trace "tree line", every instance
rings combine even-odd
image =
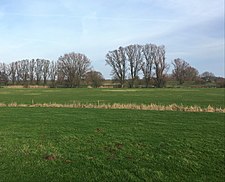
[[[141,70],[147,88],[153,79],[156,87],[164,87],[166,79],[166,74],[168,70],[169,66],[166,62],[165,51],[165,46],[159,46],[152,44],[140,45],[134,44],[136,45],[131,45],[124,47],[119,47],[117,50],[109,51],[106,57],[106,63],[111,66],[112,70],[112,77],[120,82],[121,87],[124,87],[125,82],[127,81],[130,87],[134,87],[136,83],[139,79],[139,74]]]
[[[166,61],[166,53],[164,45],[147,44],[143,45],[135,44],[133,45],[129,45],[125,47],[120,46],[119,48],[108,52],[105,59],[106,65],[110,65],[111,69],[112,80],[118,83],[118,87],[136,87],[141,85],[145,87],[165,87],[167,80],[176,80],[181,85],[186,81],[194,81],[199,83],[217,81],[215,75],[209,72],[205,72],[200,75],[197,69],[191,66],[184,60],[180,58],[175,58],[170,66]],[[98,87],[102,85],[104,78],[101,72],[96,71],[92,69],[91,62],[89,58],[84,54],[71,52],[59,57],[57,61],[52,61],[44,59],[26,59],[13,62],[8,64],[4,63],[0,63],[0,82],[5,84],[20,85],[49,85],[53,87],[59,86],[66,87],[79,87],[83,85],[89,85],[93,87]],[[173,65],[172,74],[168,74],[169,67]],[[220,78],[219,81],[222,82],[222,86],[224,86],[224,79]]]
[[[166,55],[165,46],[163,45],[158,46],[154,44],[149,44],[141,45],[135,44],[133,45],[129,45],[125,47],[119,47],[118,49],[108,52],[106,56],[106,64],[110,66],[112,70],[111,73],[113,78],[119,82],[121,87],[127,86],[132,88],[137,86],[141,84],[142,86],[147,87],[164,87],[168,80],[176,80],[180,86],[186,81],[194,82],[198,84],[203,84],[209,82],[216,82],[221,87],[225,87],[224,79],[216,77],[214,74],[206,71],[200,75],[197,69],[193,67],[183,59],[179,58],[174,59],[170,65],[166,61]],[[168,69],[172,65],[173,67],[172,74],[168,74]],[[144,81],[144,84],[139,82],[140,80]],[[140,74],[144,78],[140,79]]]
[[[5,82],[6,84],[19,85],[41,85],[39,84],[45,85],[49,85],[53,87],[61,85],[64,87],[80,87],[83,83],[96,87],[100,86],[103,80],[103,76],[100,72],[94,71],[91,67],[91,63],[89,59],[83,54],[73,52],[68,54],[64,54],[64,56],[60,56],[56,62],[44,59],[30,59],[32,60],[27,59],[13,62],[9,64],[4,63],[0,63],[0,80]]]

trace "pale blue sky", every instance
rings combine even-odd
[[[0,62],[10,62],[27,58],[43,58],[57,61],[59,56],[73,51],[83,53],[89,57],[92,62],[94,69],[102,72],[106,78],[110,78],[110,67],[105,66],[105,56],[108,51],[131,44],[140,44],[153,43],[159,45],[164,44],[166,47],[166,52],[167,62],[170,63],[174,59],[179,57],[189,62],[191,66],[196,67],[200,72],[209,71],[214,73],[219,76],[224,76],[224,0],[128,0],[124,1],[120,0],[0,0]]]

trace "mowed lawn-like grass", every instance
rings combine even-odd
[[[225,177],[225,171],[224,156],[225,152],[224,123],[224,114],[220,113],[197,113],[158,111],[116,110],[59,108],[0,108],[0,181],[117,181],[224,181]]]
[[[205,89],[190,88],[182,89],[183,88],[175,89],[176,88],[170,89],[89,89],[85,88],[75,89],[35,89],[20,89],[4,88],[0,88],[0,103],[10,103],[15,102],[19,104],[44,103],[49,103],[68,104],[76,102],[77,103],[110,103],[108,104],[117,103],[147,104],[151,103],[164,105],[175,104],[187,106],[193,106],[208,107],[209,105],[213,107],[220,107],[224,108],[224,89],[207,88]]]

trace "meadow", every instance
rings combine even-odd
[[[186,89],[188,88],[182,89],[183,88],[175,89],[176,88],[168,89],[88,89],[84,88],[76,89],[67,89],[63,88],[51,89],[23,89],[2,88],[0,91],[0,103],[11,103],[15,102],[19,104],[44,103],[56,103],[60,104],[81,103],[111,103],[109,104],[118,103],[147,104],[153,103],[154,104],[160,104],[165,105],[174,104],[189,106],[198,105],[196,106],[207,107],[209,104],[213,107],[220,107],[224,108],[224,89],[214,89],[210,88],[206,89]]]
[[[225,128],[224,113],[202,113],[167,111],[150,111],[119,109],[96,109],[62,108],[32,108],[0,107],[0,181],[224,181],[225,177],[225,136]],[[204,107],[211,105],[217,107],[224,107],[224,89],[16,89],[2,88],[0,92],[0,103],[10,103],[14,102],[23,103],[71,103],[75,102],[92,103],[98,102],[111,103],[148,103],[169,104],[174,103],[188,105],[198,105]]]

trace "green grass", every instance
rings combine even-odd
[[[195,113],[123,110],[80,109],[50,108],[0,108],[0,181],[94,181],[187,181],[224,181],[225,177],[225,166],[224,162],[225,146],[224,114],[214,113]],[[66,90],[63,99],[69,93],[82,92],[75,90]],[[27,90],[22,93],[15,92],[16,96],[14,98],[19,99],[18,95],[26,94]],[[149,94],[154,91],[143,91],[143,94]],[[44,97],[45,90],[40,90]],[[73,99],[78,97],[74,95]],[[89,92],[96,92],[92,90]]]
[[[120,110],[57,108],[14,108],[0,107],[0,181],[79,181],[225,181],[225,165],[224,161],[225,147],[225,115],[221,113],[194,113],[159,111]],[[174,104],[188,106],[195,105],[203,107],[211,106],[224,108],[224,89],[189,89],[185,88],[179,89],[20,89],[0,88],[0,103],[9,103],[16,102],[20,104],[45,103],[72,103],[76,102],[85,103],[122,103],[145,104],[153,103],[165,105]]]
[[[224,108],[224,89],[191,89],[187,88],[183,89],[182,88],[178,89],[18,89],[0,88],[0,103],[9,103],[16,102],[19,104],[41,103],[71,103],[75,102],[88,103],[123,103],[144,104],[148,104],[152,103],[157,104],[167,105],[175,103],[179,105],[182,104],[186,106],[196,105],[202,107],[206,107],[210,105],[214,107],[220,107]]]

